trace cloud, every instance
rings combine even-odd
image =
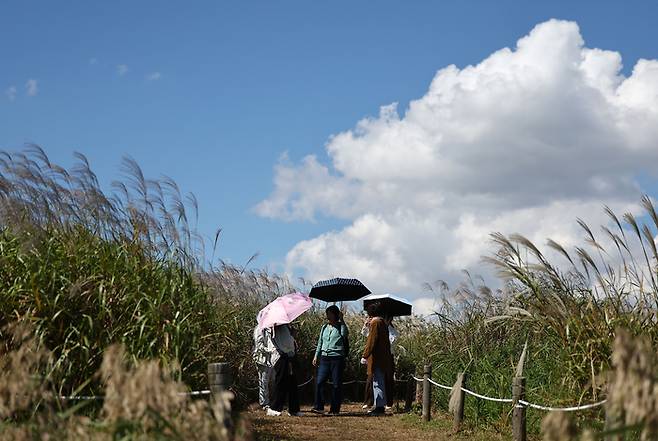
[[[117,65],[117,72],[119,76],[123,76],[129,72],[129,68],[128,65],[124,64],[119,64],[121,65]]]
[[[568,245],[579,243],[582,235],[575,222],[578,216],[594,225],[607,222],[601,207],[606,204],[616,210],[636,212],[642,190],[635,178],[658,159],[658,60],[639,60],[628,77],[623,76],[620,53],[586,47],[576,22],[552,20],[538,25],[513,48],[502,48],[475,65],[459,68],[453,65],[438,70],[422,98],[412,101],[402,114],[395,103],[382,106],[378,115],[358,121],[354,128],[331,136],[326,145],[329,164],[312,155],[295,164],[286,159],[276,165],[273,193],[254,208],[260,216],[289,221],[309,221],[320,215],[346,220],[349,226],[298,242],[286,255],[286,269],[312,280],[339,275],[360,277],[372,290],[398,292],[418,298],[423,283],[442,279],[456,283],[463,268],[486,274],[479,257],[490,252],[489,232],[522,233],[542,245],[548,237]]]
[[[161,73],[159,72],[154,72],[147,75],[146,76],[146,80],[151,81],[156,81],[160,79],[161,79]]]
[[[34,79],[30,79],[26,81],[25,87],[27,96],[28,96],[32,97],[37,95],[38,93],[38,81]]]
[[[94,65],[98,64],[98,62],[97,58],[93,57],[91,58],[90,58],[88,62],[89,62],[90,65]]]
[[[14,86],[10,86],[10,87],[6,89],[5,93],[9,101],[14,101],[16,97],[17,93],[17,88]]]
[[[431,297],[421,297],[416,299],[412,302],[413,306],[413,310],[414,314],[421,315],[430,315],[434,313],[439,310],[439,306],[436,299]]]

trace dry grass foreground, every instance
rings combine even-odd
[[[423,423],[417,414],[393,414],[382,417],[365,417],[360,405],[345,405],[341,411],[347,415],[336,417],[327,417],[316,415],[307,411],[300,417],[290,417],[285,414],[279,417],[269,417],[261,410],[250,409],[249,416],[254,434],[258,441],[335,441],[339,439],[343,441],[368,441],[372,440],[381,441],[393,440],[398,441],[457,440],[485,441],[512,440],[509,435],[488,431],[465,429],[457,435],[451,433],[452,421],[446,415],[436,415],[431,423]]]
[[[226,393],[210,401],[192,399],[185,394],[186,386],[175,379],[175,368],[164,366],[156,360],[143,360],[132,364],[121,346],[111,346],[105,351],[99,375],[105,384],[103,405],[101,410],[87,409],[92,418],[79,411],[85,401],[71,407],[61,400],[44,373],[50,370],[51,355],[35,337],[26,322],[19,322],[3,329],[5,339],[0,339],[0,439],[4,441],[51,440],[92,440],[97,441],[122,440],[181,440],[235,441],[243,439],[232,434],[231,403],[232,393]]]

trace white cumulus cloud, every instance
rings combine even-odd
[[[414,314],[423,315],[430,315],[440,310],[440,305],[436,298],[430,297],[419,297],[412,302],[413,306],[413,310]]]
[[[27,95],[32,97],[37,95],[38,93],[38,81],[34,79],[28,79],[25,85],[26,93]]]
[[[119,76],[123,76],[129,72],[129,68],[128,65],[124,64],[119,64],[121,65],[117,65],[117,72]]]
[[[162,78],[160,77],[162,76],[160,72],[153,72],[151,73],[146,75],[146,79],[149,81],[156,81]]]
[[[11,86],[5,90],[5,93],[7,97],[10,101],[14,101],[16,97],[17,93],[17,89],[15,86]]]
[[[379,115],[362,119],[354,128],[331,136],[326,145],[328,164],[311,155],[294,164],[285,159],[276,166],[273,193],[255,207],[261,216],[292,221],[311,221],[317,214],[347,220],[349,226],[298,242],[286,256],[286,268],[311,280],[338,275],[359,276],[372,290],[404,293],[417,298],[422,296],[422,283],[442,279],[456,281],[462,268],[483,273],[479,257],[490,252],[488,237],[490,232],[521,233],[542,245],[548,237],[568,245],[579,242],[582,235],[575,222],[578,216],[595,225],[607,222],[602,209],[604,203],[621,212],[636,211],[642,190],[635,178],[658,161],[658,60],[638,60],[628,78],[622,74],[622,56],[617,52],[587,47],[575,22],[552,20],[538,25],[512,48],[499,49],[477,64],[460,68],[453,65],[438,70],[425,94],[400,112],[396,104],[382,105]]]

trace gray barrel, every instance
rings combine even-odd
[[[228,363],[208,363],[208,382],[211,393],[218,393],[229,389],[233,380],[231,373],[230,368]]]

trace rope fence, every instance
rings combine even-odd
[[[544,411],[575,412],[599,407],[605,404],[607,400],[577,406],[565,407],[558,407],[546,406],[530,402],[525,400],[525,377],[515,377],[512,386],[512,398],[491,397],[468,389],[464,386],[465,373],[459,373],[454,386],[444,385],[432,379],[432,369],[430,365],[425,365],[422,378],[412,375],[405,380],[395,379],[396,383],[406,383],[407,387],[405,409],[410,410],[413,399],[413,391],[416,390],[416,402],[419,402],[420,390],[417,385],[422,382],[422,416],[424,421],[429,421],[431,417],[431,390],[433,386],[450,392],[450,402],[448,408],[453,414],[453,431],[459,431],[464,418],[464,407],[465,395],[469,395],[482,400],[513,405],[512,410],[512,428],[514,441],[526,441],[526,408]],[[209,389],[200,390],[178,393],[182,395],[194,397],[212,395],[229,390],[233,381],[228,363],[209,363],[208,368],[208,379]],[[105,396],[58,396],[62,400],[76,401],[89,400],[103,400]],[[341,383],[345,385],[365,384],[365,381],[355,379]],[[317,377],[311,376],[304,383],[298,384],[298,388],[302,388],[312,383]]]
[[[102,400],[106,397],[102,396],[59,396],[58,398],[61,400],[73,401],[94,400]]]
[[[540,405],[531,403],[523,400],[519,400],[519,404],[525,406],[536,409],[546,411],[552,411],[571,412],[584,410],[593,408],[598,407],[606,403],[608,400],[604,400],[594,403],[578,406],[562,408],[545,406]]]
[[[429,421],[431,417],[431,386],[450,391],[449,411],[453,414],[453,432],[460,431],[464,416],[464,405],[465,395],[469,395],[482,400],[499,403],[512,404],[512,428],[514,441],[527,441],[526,426],[526,409],[529,408],[542,411],[557,412],[576,412],[599,407],[606,403],[605,399],[597,402],[575,406],[565,407],[556,407],[537,404],[525,400],[525,377],[515,377],[513,382],[511,398],[502,398],[492,397],[475,392],[464,387],[465,373],[458,374],[457,380],[453,386],[444,385],[432,379],[432,369],[430,365],[425,365],[422,379],[412,374],[409,380],[417,384],[422,383],[422,412],[423,420]]]
[[[102,400],[106,397],[102,396],[59,396],[58,398],[62,400],[72,401],[93,400]],[[177,395],[198,396],[211,395],[211,390],[200,390],[198,391],[193,391],[180,393]],[[300,388],[305,387],[315,379],[314,375],[307,380],[296,387]],[[365,384],[365,381],[357,380],[350,380],[352,381],[342,382],[342,385],[351,385],[357,383]],[[330,380],[329,385],[333,384]]]
[[[571,412],[584,410],[598,407],[606,403],[607,400],[603,400],[598,402],[578,406],[568,407],[553,407],[536,404],[523,400],[519,400],[517,405],[521,405],[521,407],[528,407],[545,411],[554,411]],[[467,394],[487,401],[505,403],[512,403],[515,401],[511,398],[495,398],[480,394],[465,388],[461,386],[460,390]],[[431,379],[428,379],[429,383],[437,387],[447,390],[452,391],[453,387],[441,384]],[[412,376],[415,381],[422,383],[425,379]]]
[[[59,400],[73,401],[96,400],[104,400],[106,396],[81,396],[76,395],[72,396],[58,396]],[[201,390],[197,391],[183,392],[176,394],[182,396],[203,396],[212,394],[210,390]]]
[[[210,390],[202,390],[200,391],[194,391],[178,394],[180,395],[197,396],[208,395],[212,394]]]
[[[489,401],[495,402],[506,403],[512,403],[513,401],[512,399],[504,398],[497,398],[485,396],[469,390],[464,388],[460,389],[467,394],[471,395],[475,397]]]
[[[366,381],[360,380],[352,380],[348,381],[345,381],[341,383],[343,386],[356,384],[357,383],[362,384],[366,384]],[[313,376],[303,383],[297,385],[298,388],[301,388],[307,385],[315,379],[315,377]],[[402,380],[395,379],[394,381],[398,383],[406,383],[406,381]],[[334,385],[332,381],[330,381],[326,382],[330,385]]]

